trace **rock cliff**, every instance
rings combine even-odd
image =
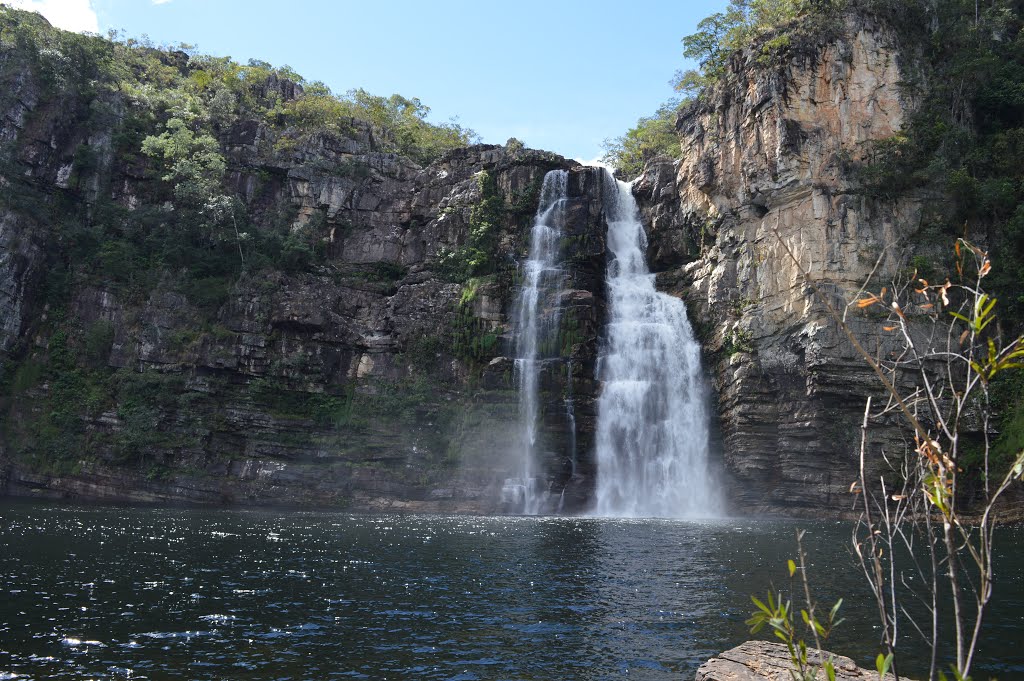
[[[541,454],[548,487],[568,512],[587,508],[594,485],[595,365],[605,311],[605,228],[598,172],[517,143],[456,148],[428,162],[396,151],[396,131],[357,118],[333,116],[330,128],[297,133],[295,126],[318,100],[282,73],[259,71],[231,92],[208,85],[212,67],[185,54],[127,46],[139,63],[132,87],[96,87],[105,75],[71,72],[48,51],[0,40],[0,355],[2,366],[0,490],[11,493],[139,500],[336,505],[355,508],[501,512],[501,482],[514,474],[519,427],[510,315],[543,175],[552,169],[569,169],[569,216],[563,248],[569,266],[556,357],[541,373]],[[901,85],[916,63],[885,24],[861,12],[768,53],[757,46],[732,55],[725,77],[678,118],[682,161],[654,161],[633,187],[648,225],[648,257],[660,288],[686,299],[716,391],[718,445],[737,510],[808,514],[850,508],[865,395],[877,392],[877,381],[841,333],[821,296],[841,312],[868,278],[875,289],[905,274],[925,199],[909,192],[893,199],[863,191],[851,169],[868,156],[872,142],[896,134],[916,105]],[[192,145],[193,184],[174,183],[177,171],[146,150],[174,132]],[[872,354],[890,351],[876,311],[850,309],[847,322]],[[223,158],[216,191],[190,210],[185,200],[218,165],[209,158]],[[903,436],[893,423],[873,428],[871,446],[903,451]],[[153,73],[180,84],[173,94],[158,96]],[[200,113],[174,119],[201,97]],[[574,431],[564,408],[570,397],[575,405]]]
[[[839,511],[853,504],[848,489],[855,478],[865,395],[878,394],[878,381],[844,336],[814,289],[821,291],[841,314],[865,282],[877,289],[900,276],[907,261],[909,241],[918,229],[921,204],[918,198],[883,199],[861,192],[850,167],[869,153],[868,143],[895,134],[914,105],[901,88],[905,70],[913,65],[888,27],[857,14],[822,39],[807,38],[767,65],[762,50],[754,48],[733,55],[726,78],[678,118],[683,161],[652,163],[634,187],[651,225],[649,256],[663,288],[684,297],[704,344],[716,388],[724,459],[735,480],[735,496],[741,508],[798,513],[823,508]],[[848,324],[872,353],[887,351],[877,313],[849,310]],[[893,426],[874,429],[874,443],[903,451],[899,433]]]
[[[217,114],[215,94],[206,120],[194,119],[185,133],[200,171],[209,151],[223,157],[224,214],[214,221],[215,201],[188,214],[179,187],[170,192],[156,159],[139,151],[175,110],[153,102],[151,74],[107,88],[56,65],[38,45],[4,39],[1,46],[0,157],[0,358],[3,362],[0,492],[141,501],[158,500],[500,512],[500,488],[515,462],[518,415],[509,321],[517,274],[545,172],[571,168],[571,213],[564,250],[574,269],[566,290],[561,360],[544,377],[545,466],[552,490],[570,510],[586,503],[592,482],[593,366],[602,311],[604,252],[595,175],[556,155],[522,148],[480,145],[454,149],[425,167],[390,149],[387,129],[352,117],[325,131],[295,136],[279,111],[304,98],[302,86],[274,73],[254,84],[243,83],[234,112]],[[51,51],[134,49],[128,56],[184,85],[163,97],[189,97],[210,70],[182,53],[160,52],[55,32],[35,16],[3,9],[14,34],[58,42]],[[566,394],[576,395],[576,435],[570,438],[561,405]],[[263,118],[246,114],[243,96],[263,106]],[[483,243],[485,263],[465,264]],[[207,129],[214,141],[204,149],[196,140]]]

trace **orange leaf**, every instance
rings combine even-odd
[[[894,326],[887,326],[883,327],[884,332],[885,331],[890,332],[896,329],[898,327]]]
[[[922,278],[918,280],[923,286],[923,287],[927,288],[929,285],[928,281]]]
[[[877,298],[872,295],[871,297],[858,300],[857,305],[858,308],[864,308],[879,302],[878,298]]]
[[[970,331],[969,329],[964,331],[961,335],[959,339],[959,344],[962,346],[968,335]]]
[[[960,245],[959,239],[955,244],[955,253],[958,258],[961,256]]]
[[[991,264],[989,260],[985,259],[981,268],[979,272],[979,277],[983,277],[987,275],[991,269]]]
[[[923,309],[930,309],[934,307],[935,306],[931,303],[929,303],[919,306]]]

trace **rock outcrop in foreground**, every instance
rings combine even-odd
[[[758,641],[748,641],[713,658],[701,665],[695,677],[696,681],[791,681],[793,668],[787,647],[782,643]],[[832,659],[836,672],[836,681],[878,681],[878,673],[858,667],[850,658],[834,655]],[[815,660],[820,651],[811,648],[807,653],[810,659]],[[886,674],[886,681],[896,679],[892,674]],[[824,659],[828,659],[830,653],[824,652]],[[821,673],[820,678],[825,680],[825,674]]]

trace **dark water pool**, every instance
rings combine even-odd
[[[785,560],[794,555],[793,530],[803,526],[821,601],[846,596],[846,619],[830,646],[868,666],[877,650],[872,607],[847,551],[848,524],[733,520],[709,523],[561,518],[496,518],[249,512],[2,504],[0,508],[0,678],[277,679],[688,679],[704,659],[749,638],[743,622],[751,613],[750,593],[762,594],[772,582],[786,587]],[[989,625],[983,667],[1005,680],[1024,677],[1024,564],[1018,550],[1024,531],[1004,530],[997,600]]]

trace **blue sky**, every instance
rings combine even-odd
[[[693,32],[698,20],[725,7],[726,1],[637,0],[627,3],[598,0],[526,0],[502,2],[448,0],[432,2],[369,0],[90,0],[12,0],[18,4],[39,9],[55,23],[82,30],[124,29],[132,37],[147,35],[157,44],[187,42],[204,52],[243,61],[256,57],[276,65],[287,64],[309,80],[322,80],[336,92],[361,87],[375,94],[418,97],[431,108],[433,121],[454,118],[477,131],[487,143],[502,143],[513,135],[532,147],[547,149],[569,157],[592,160],[602,154],[601,141],[619,135],[674,94],[668,82],[677,69],[688,67],[682,56],[681,37]]]

